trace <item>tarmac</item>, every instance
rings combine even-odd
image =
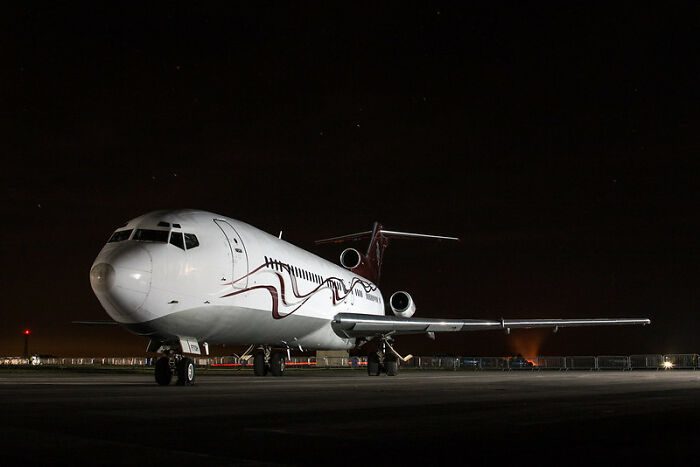
[[[87,373],[32,370],[24,372],[0,371],[0,443],[4,465],[314,465],[441,464],[460,465],[660,465],[695,465],[697,428],[700,417],[700,371],[562,372],[530,371],[493,372],[403,371],[398,377],[369,377],[361,370],[289,370],[283,378],[253,376],[249,370],[199,374],[195,387],[157,386],[151,374]]]

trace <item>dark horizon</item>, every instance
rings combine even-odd
[[[271,233],[336,263],[342,246],[313,246],[313,239],[366,230],[377,220],[390,229],[462,237],[460,244],[394,240],[387,251],[380,287],[386,298],[395,290],[409,290],[418,305],[417,316],[461,318],[541,318],[650,317],[653,325],[641,328],[566,329],[561,331],[475,332],[397,338],[398,349],[413,354],[507,355],[534,346],[542,354],[700,353],[700,340],[696,336],[699,272],[697,197],[698,169],[697,5],[687,2],[662,5],[545,2],[540,4],[315,6],[279,8],[205,4],[182,9],[85,4],[7,9],[6,66],[2,74],[2,151],[6,157],[0,181],[5,225],[1,249],[3,294],[0,355],[20,355],[24,344],[23,329],[31,328],[31,352],[64,356],[141,355],[148,341],[120,329],[75,326],[71,320],[108,320],[90,288],[88,273],[93,260],[114,229],[129,219],[155,209],[198,208],[236,218]]]

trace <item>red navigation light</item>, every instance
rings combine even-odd
[[[24,332],[25,335],[30,335],[30,331],[29,329],[25,329]]]

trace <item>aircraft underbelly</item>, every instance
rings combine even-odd
[[[354,347],[354,339],[341,338],[333,331],[329,320],[300,315],[294,315],[279,319],[274,319],[268,310],[214,305],[175,312],[144,323],[124,325],[132,332],[141,335],[169,338],[176,336],[189,336],[211,345],[226,344],[236,345],[261,344],[309,349],[348,349]]]

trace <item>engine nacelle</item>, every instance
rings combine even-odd
[[[351,269],[355,268],[360,265],[362,261],[362,257],[359,251],[353,248],[348,248],[343,251],[340,256],[340,261],[341,265],[347,269]]]
[[[407,318],[412,317],[416,310],[416,306],[411,296],[407,292],[401,291],[397,291],[391,296],[389,301],[392,312],[398,317]]]

